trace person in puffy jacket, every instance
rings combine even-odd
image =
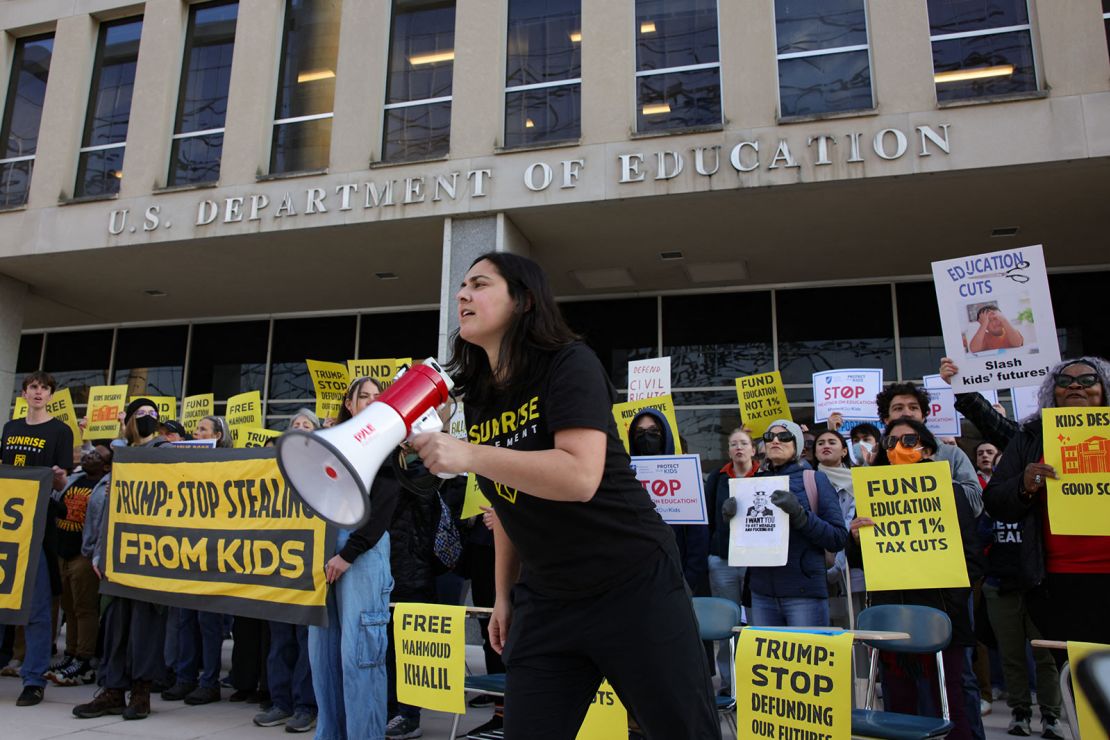
[[[828,594],[825,553],[843,550],[849,538],[837,494],[824,472],[816,472],[800,462],[804,442],[801,427],[789,420],[773,421],[763,436],[766,457],[756,476],[788,476],[790,490],[776,490],[769,501],[788,514],[791,528],[787,563],[783,566],[749,568],[752,604],[750,622],[759,626],[826,626],[829,622]],[[812,486],[816,489],[816,511],[811,507],[806,488],[806,476],[812,476]],[[736,499],[730,499],[723,505],[723,513],[730,518],[736,515]]]

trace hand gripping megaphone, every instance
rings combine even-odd
[[[432,357],[400,374],[392,385],[359,414],[335,427],[313,432],[290,430],[277,439],[277,460],[280,471],[296,495],[320,517],[343,528],[352,529],[362,526],[369,518],[371,512],[370,491],[373,480],[382,464],[401,442],[417,434],[440,431],[443,425],[435,409],[449,400],[453,381]]]

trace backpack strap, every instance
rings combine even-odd
[[[818,511],[818,493],[816,481],[816,472],[811,469],[803,470],[803,480],[804,486],[810,506],[810,510],[816,514]]]

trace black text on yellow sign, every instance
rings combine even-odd
[[[738,738],[772,738],[776,740],[839,740],[850,736],[851,716],[851,635],[844,633],[808,633],[749,628],[742,631],[737,654],[737,704],[741,721],[738,726]]]
[[[330,552],[328,528],[291,493],[278,471],[272,450],[183,450],[165,449],[120,451],[115,460],[108,512],[107,587],[102,591],[177,606],[186,601],[196,608],[297,623],[324,623],[326,588],[323,566]]]
[[[404,703],[433,710],[454,713],[465,713],[464,691],[465,671],[465,611],[464,607],[414,603],[401,603],[396,606],[394,614],[394,643],[396,647],[398,700]]]
[[[39,514],[52,488],[52,471],[48,468],[17,468],[10,466],[0,466],[0,624],[25,624],[29,613],[30,600],[36,577],[48,577],[45,572],[39,573],[41,543],[45,521]]]

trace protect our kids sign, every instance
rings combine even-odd
[[[631,458],[636,477],[651,499],[662,518],[669,524],[708,524],[699,454],[670,456],[636,456]]]
[[[813,374],[812,379],[814,398],[814,421],[818,423],[826,421],[832,413],[839,413],[847,420],[861,420],[870,421],[879,419],[875,398],[881,389],[883,382],[883,370],[875,368],[857,368],[853,369],[832,370]]]
[[[1052,533],[1059,535],[1095,535],[1110,536],[1110,407],[1091,407],[1087,408],[1060,408],[1044,409],[1042,413],[1045,462],[1054,468],[1058,477],[1046,480],[1048,517]]]
[[[1020,387],[1038,385],[1052,366],[1061,361],[1042,248],[1036,245],[931,263],[946,352],[958,365],[960,372],[951,379],[953,391],[962,392],[989,388]]]

